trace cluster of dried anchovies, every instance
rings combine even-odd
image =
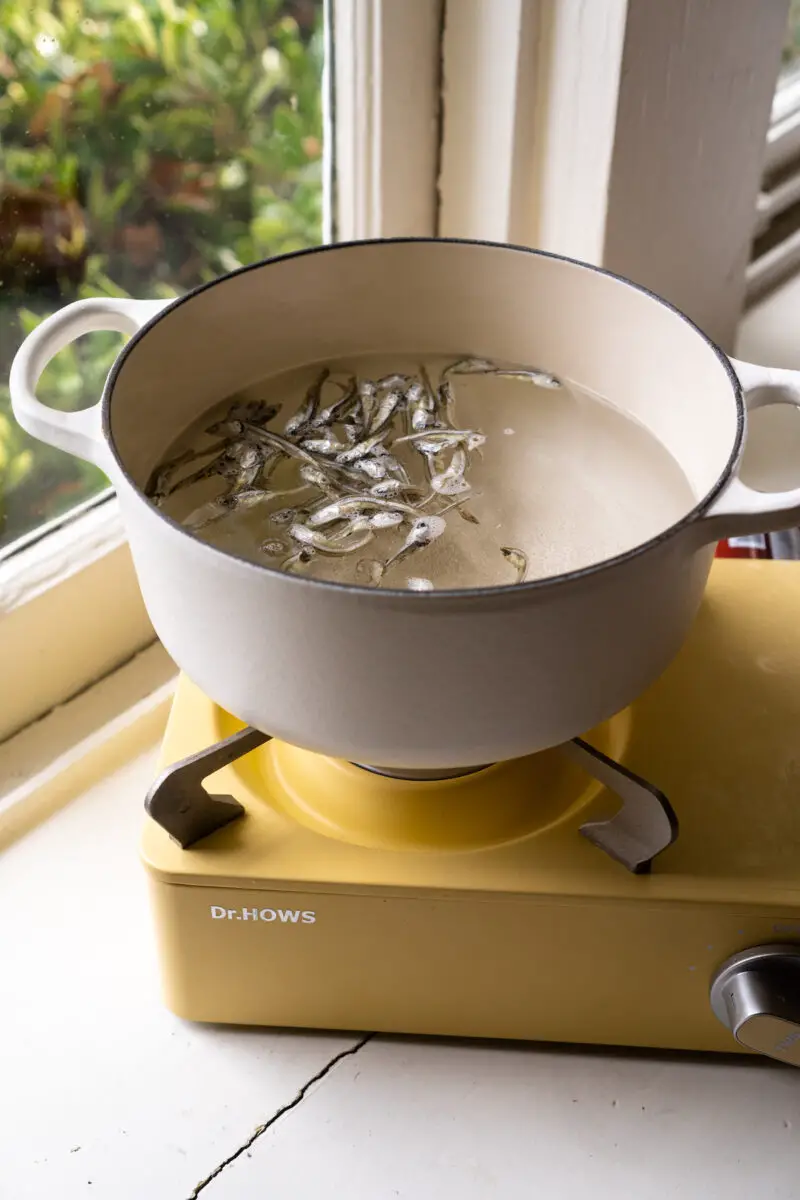
[[[345,556],[363,550],[380,531],[393,528],[407,532],[397,550],[386,559],[358,559],[355,574],[365,584],[379,587],[386,570],[433,543],[446,529],[445,513],[453,509],[463,520],[479,523],[465,505],[471,486],[466,478],[471,455],[486,442],[480,431],[457,428],[453,375],[484,374],[521,379],[550,389],[562,386],[553,375],[534,369],[502,368],[485,359],[463,358],[445,368],[436,387],[422,365],[416,375],[393,374],[374,381],[350,376],[344,383],[330,378],[329,368],[322,368],[309,388],[299,409],[289,418],[280,434],[268,428],[282,407],[259,401],[235,401],[223,418],[207,428],[206,433],[220,439],[202,450],[190,450],[157,467],[144,491],[158,507],[171,495],[214,476],[227,484],[223,492],[189,514],[182,523],[195,532],[230,515],[280,499],[303,496],[295,504],[270,511],[267,519],[275,532],[259,545],[264,557],[277,560],[283,571],[298,572],[316,556]],[[392,450],[406,444],[418,454],[424,469],[424,487],[414,483]],[[269,483],[278,464],[289,459],[297,465],[295,487],[277,489]],[[499,548],[522,582],[528,569],[525,553],[512,547]],[[424,577],[412,577],[406,582],[410,590],[429,591],[434,585]],[[323,390],[326,383],[339,389],[339,395],[322,407]],[[201,458],[205,464],[178,478],[182,470]]]

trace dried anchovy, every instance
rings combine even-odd
[[[315,554],[314,548],[309,547],[301,547],[282,562],[279,569],[285,573],[295,573],[297,568],[305,566],[311,561]]]
[[[360,430],[362,435],[369,428],[377,401],[377,388],[374,382],[365,380],[358,384],[358,397],[360,405]]]
[[[538,369],[520,370],[507,369],[494,371],[495,376],[530,382],[540,387],[548,389],[557,389],[563,386],[560,380],[555,376],[547,372]]]
[[[267,425],[280,411],[282,406],[261,401],[243,401],[234,403],[223,418],[207,428],[206,432],[211,435],[236,436],[237,430],[232,427],[241,422],[247,422],[258,425]]]
[[[457,447],[454,451],[448,466],[444,471],[434,476],[430,483],[432,487],[438,494],[452,496],[471,490],[470,484],[465,480],[465,473],[467,465],[467,453],[462,447]]]
[[[449,427],[454,427],[455,419],[455,393],[451,382],[447,379],[443,379],[439,386],[437,394],[437,400],[436,411],[438,419],[442,420]]]
[[[466,522],[477,525],[480,524],[479,519],[469,510],[465,507],[461,506],[457,510],[459,516]]]
[[[514,583],[520,583],[524,581],[527,571],[528,562],[527,557],[523,551],[516,548],[504,546],[500,548],[502,555],[517,572],[517,577]]]
[[[442,373],[443,377],[449,374],[480,374],[491,373],[496,370],[495,364],[489,360],[473,357],[466,357],[456,361],[445,368]]]
[[[183,466],[194,460],[198,457],[198,452],[187,450],[187,451],[159,465],[151,474],[144,489],[145,495],[149,497],[156,506],[160,507],[171,491],[171,485],[176,472]]]
[[[400,462],[391,455],[387,454],[382,456],[380,461],[382,466],[395,478],[406,485],[410,485],[410,479],[406,470]]]
[[[369,426],[369,434],[376,436],[387,432],[397,409],[403,400],[403,393],[398,390],[391,390],[386,392],[378,404]]]
[[[428,546],[444,532],[446,524],[442,516],[437,515],[419,518],[414,522],[404,543],[395,553],[388,558],[384,564],[384,571],[391,566],[399,563],[412,553]]]
[[[262,441],[274,448],[282,451],[286,456],[298,458],[312,466],[318,467],[322,465],[312,454],[305,450],[298,444],[294,443],[287,438],[270,430],[263,429],[245,422],[244,426],[245,432],[258,441]]]
[[[278,526],[289,525],[294,523],[303,521],[308,514],[307,510],[300,508],[287,507],[279,510],[275,510],[270,514],[268,519],[270,523]]]
[[[338,455],[343,451],[347,449],[347,445],[336,438],[329,433],[327,436],[308,438],[304,438],[300,443],[301,447],[311,454],[320,454],[324,456],[333,455]]]
[[[334,537],[329,537],[319,531],[302,524],[295,524],[290,527],[288,532],[290,537],[302,547],[309,547],[320,553],[327,555],[340,556],[348,555],[355,550],[362,548],[372,540],[373,534],[371,530],[359,530],[347,529],[347,534],[355,534],[348,540],[341,540]]]
[[[227,480],[231,485],[231,490],[238,490],[253,485],[264,465],[264,455],[259,449],[247,442],[236,440],[228,444],[223,451],[203,467],[178,481],[170,490],[171,494],[215,475]]]
[[[330,473],[319,468],[315,465],[304,465],[300,469],[299,474],[302,480],[309,486],[315,487],[326,496],[331,499],[336,499],[340,498],[342,490]]]
[[[406,393],[406,402],[408,410],[410,427],[413,432],[421,432],[434,423],[435,417],[436,400],[431,387],[420,379],[414,382]]]
[[[284,428],[284,433],[287,437],[297,434],[312,422],[317,414],[323,386],[330,374],[329,368],[324,367],[319,373],[314,381],[307,390],[303,406],[289,419]]]
[[[369,522],[369,526],[373,529],[386,529],[396,527],[402,524],[404,520],[404,516],[402,512],[398,511],[386,511],[384,512],[378,511],[368,518]]]
[[[268,557],[274,558],[279,557],[285,557],[289,552],[289,547],[287,543],[279,539],[267,539],[261,543],[260,550]]]
[[[383,377],[377,381],[375,386],[379,390],[383,390],[388,389],[393,390],[405,388],[413,382],[413,377],[399,373],[395,373]]]
[[[380,481],[385,480],[388,473],[388,469],[385,460],[363,457],[357,461],[354,465],[358,472],[364,475],[369,479]]]
[[[311,514],[307,523],[312,527],[320,527],[358,515],[369,509],[388,512],[398,512],[414,517],[418,517],[418,509],[397,500],[382,500],[371,495],[361,495],[344,498],[333,502]]]
[[[410,442],[416,447],[427,447],[423,452],[438,452],[443,449],[462,444],[469,450],[479,449],[485,442],[485,435],[471,430],[459,430],[448,428],[444,429],[430,429],[420,432],[415,432],[395,439],[394,445]]]
[[[370,494],[381,499],[388,499],[393,497],[408,496],[414,495],[421,496],[425,494],[419,487],[404,482],[398,479],[390,479],[374,484],[370,489]]]
[[[358,399],[358,391],[357,380],[355,376],[351,376],[347,385],[337,384],[344,389],[342,396],[331,405],[320,411],[310,423],[313,428],[320,428],[327,429],[332,425],[342,420],[348,413]]]
[[[183,523],[187,528],[197,531],[218,520],[234,513],[246,511],[274,499],[305,491],[305,487],[277,491],[256,487],[250,487],[235,491],[224,493],[201,506],[184,518]]]
[[[353,446],[348,447],[336,454],[336,462],[342,465],[348,465],[366,457],[383,442],[383,437],[380,433],[376,433],[357,443]]]
[[[454,374],[491,374],[498,377],[502,377],[531,382],[540,387],[556,389],[563,386],[560,380],[555,376],[538,368],[506,368],[500,367],[488,360],[477,358],[464,358],[450,365],[443,371],[443,375]]]

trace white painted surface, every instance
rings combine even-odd
[[[14,680],[13,688],[5,688],[0,716],[0,739],[5,738],[98,679],[155,639],[155,635],[142,602],[116,499],[110,497],[60,525],[46,536],[0,561],[0,659],[5,680]]]
[[[442,136],[438,235],[514,242],[527,240],[519,228],[514,228],[513,212],[515,197],[534,162],[529,124],[534,119],[537,75],[535,64],[538,13],[537,0],[450,0],[445,5],[442,55]]]
[[[606,0],[600,5],[580,0],[452,0],[446,5],[443,52],[443,128],[439,234],[447,236],[474,237],[529,245],[597,263],[602,261],[608,188],[627,0]]]
[[[771,119],[764,165],[766,171],[773,172],[795,159],[800,151],[800,74],[793,70],[777,89],[772,104]]]
[[[796,274],[757,303],[744,314],[739,326],[736,347],[737,356],[747,360],[786,368],[800,369],[800,274]]]
[[[337,0],[333,8],[336,161],[335,232],[337,240],[410,235],[431,236],[435,231],[436,185],[439,127],[440,0]]]
[[[289,1117],[266,1132],[247,1157],[232,1163],[209,1190],[209,1200],[259,1200],[274,1195],[284,1200],[308,1200],[312,1197],[435,1200],[447,1195],[464,1200],[603,1200],[607,1198],[718,1200],[796,1200],[797,1137],[800,1124],[800,1086],[789,1068],[570,1052],[497,1045],[420,1044],[382,1040],[372,1042],[342,1064]]]
[[[540,24],[536,72],[538,79],[535,122],[529,152],[532,162],[527,208],[527,223],[532,243],[541,248],[603,265],[612,157],[616,134],[618,102],[628,0],[606,0],[600,5],[578,0],[539,0]]]
[[[155,771],[155,754],[150,751],[4,853],[0,873],[0,1132],[0,1197],[4,1200],[87,1197],[115,1200],[182,1200],[335,1054],[350,1045],[354,1038],[309,1034],[304,1036],[187,1026],[160,1005],[143,874],[136,855],[144,792]]]
[[[177,679],[177,669],[157,641],[112,673],[68,702],[59,706],[0,745],[0,852],[41,823],[163,735]]]
[[[598,263],[647,286],[681,308],[725,348],[731,348],[745,293],[745,278],[787,10],[787,0],[762,0],[756,21],[751,0],[602,0],[450,0],[445,9],[440,234],[506,240]]]
[[[671,0],[667,4],[644,0],[629,0],[609,189],[604,265],[647,286],[682,309],[725,349],[731,350],[744,296],[745,275],[787,12],[786,0],[761,0],[757,17],[751,0]]]
[[[341,1053],[358,1045],[353,1036],[191,1026],[172,1018],[160,1005],[143,878],[136,852],[142,795],[155,770],[155,754],[150,751],[105,781],[6,852],[0,871],[0,1197],[4,1200],[186,1200],[195,1195],[212,1200],[390,1200],[397,1196],[425,1200],[455,1195],[461,1200],[516,1200],[539,1195],[558,1200],[635,1196],[637,1200],[796,1200],[797,1137],[800,1126],[800,1073],[766,1062],[380,1038],[331,1066],[321,1082],[306,1085]],[[289,1106],[263,1133],[253,1134]]]
[[[746,272],[746,302],[756,302],[764,295],[791,276],[800,267],[800,230],[796,230],[748,264]],[[787,190],[796,185],[800,196],[800,175],[786,181]]]

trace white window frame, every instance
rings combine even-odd
[[[477,237],[534,246],[607,266],[650,287],[681,307],[724,347],[731,348],[744,297],[744,271],[789,0],[581,0],[333,0],[333,82],[336,156],[325,161],[335,203],[326,206],[325,229],[341,239],[410,235]],[[121,663],[155,638],[139,595],[115,499],[95,503],[0,562],[0,657],[5,685],[0,715],[0,738],[9,735]]]
[[[434,236],[437,222],[437,181],[440,128],[439,70],[442,22],[446,0],[333,0],[335,144],[336,148],[335,207],[334,230],[338,241],[397,236]]]
[[[725,349],[732,349],[745,295],[745,271],[788,10],[788,0],[581,0],[450,0],[446,11],[458,15],[456,26],[445,16],[443,165],[440,233],[462,236],[491,236],[599,263],[648,287],[682,309]]]
[[[770,118],[770,125],[767,136],[767,147],[763,165],[765,173],[775,171],[789,161],[800,156],[800,66],[796,66],[784,79],[779,81],[772,103]]]
[[[772,221],[800,200],[800,65],[795,65],[779,82],[773,98],[763,166],[762,189],[758,194],[753,237],[757,238],[766,230]],[[756,304],[769,292],[788,280],[800,266],[800,231],[795,231],[784,238],[770,249],[752,260],[748,265],[746,299],[748,306]]]

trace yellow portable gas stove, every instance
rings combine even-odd
[[[446,779],[390,777],[273,741],[222,711],[182,677],[165,737],[162,774],[148,796],[143,852],[150,880],[167,1004],[191,1020],[480,1037],[530,1039],[719,1051],[746,1047],[800,1066],[800,568],[793,563],[716,561],[700,615],[678,660],[634,705],[573,744]]]

